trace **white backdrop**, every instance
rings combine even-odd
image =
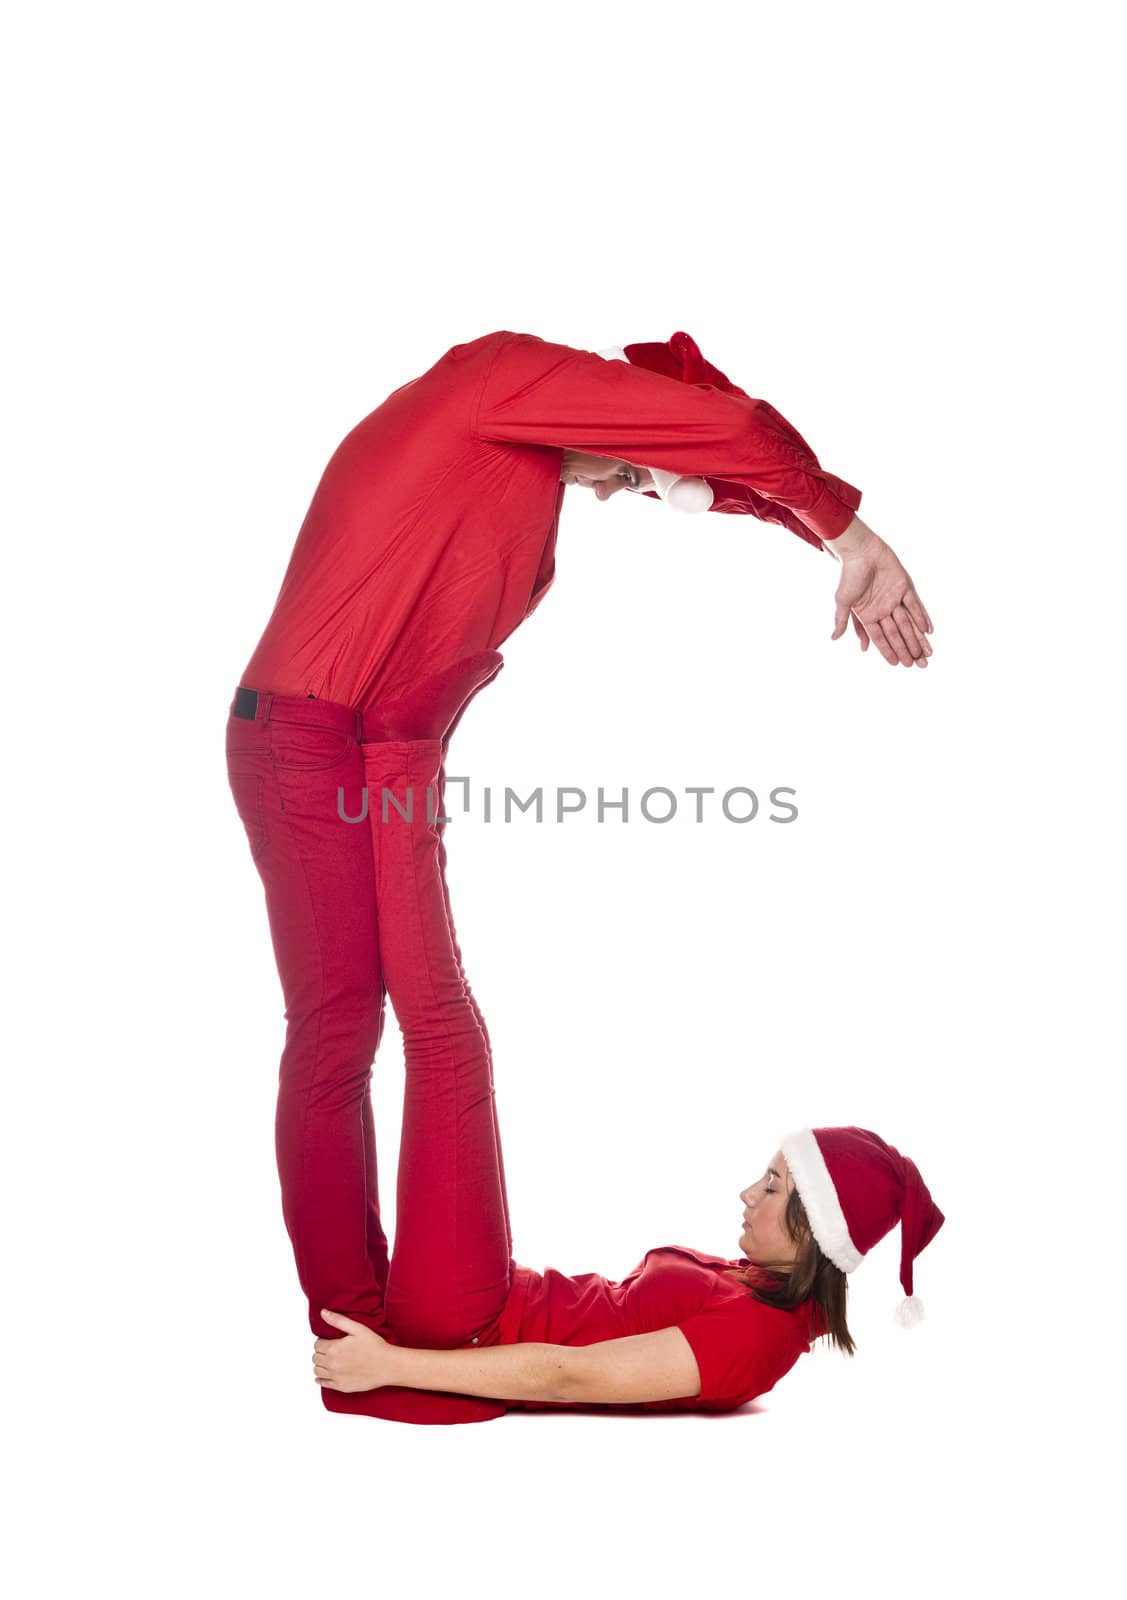
[[[1109,8],[946,4],[480,7],[410,13],[350,4],[111,4],[30,9],[7,29],[10,514],[8,676],[19,738],[6,787],[11,819],[8,1423],[20,1473],[17,1593],[223,1594],[648,1592],[816,1581],[845,1596],[1104,1588],[1106,1492],[1095,1466],[1120,1359],[1110,1179],[1119,857],[1113,822],[1122,438]],[[273,1098],[284,1024],[261,890],[226,783],[222,725],[325,461],[353,424],[452,345],[502,326],[589,349],[689,332],[735,383],[775,404],[862,496],[861,516],[899,551],[936,623],[931,668],[905,672],[830,636],[837,565],[776,526],[567,491],[555,584],[458,730],[450,770],[471,775],[475,805],[448,830],[451,890],[466,967],[491,1027],[518,1260],[620,1277],[663,1242],[737,1256],[742,1189],[792,1126],[849,1121],[875,1128],[916,1160],[948,1222],[916,1266],[928,1320],[910,1334],[896,1328],[898,1231],[853,1277],[854,1362],[819,1347],[754,1408],[721,1419],[510,1415],[488,1426],[426,1429],[327,1415],[310,1375],[311,1337],[281,1216],[272,1143]],[[791,826],[707,819],[483,823],[482,785],[517,788],[794,787],[800,814]],[[390,1226],[403,1057],[390,1019],[374,1088]]]

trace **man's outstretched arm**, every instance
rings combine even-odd
[[[767,402],[704,383],[686,383],[640,367],[520,333],[502,336],[473,407],[469,425],[479,439],[501,443],[552,446],[689,476],[715,477],[748,489],[794,514],[816,539],[835,539],[850,522],[860,500],[860,493],[824,471],[801,437]]]
[[[472,409],[471,428],[480,439],[502,443],[550,446],[724,482],[738,499],[718,499],[717,509],[746,510],[778,522],[831,551],[841,562],[833,638],[839,638],[851,620],[864,650],[871,639],[889,665],[927,666],[932,623],[896,553],[856,515],[861,492],[823,469],[805,440],[769,403],[707,383],[689,383],[527,334],[510,332],[501,337]]]

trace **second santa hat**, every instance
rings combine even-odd
[[[677,510],[688,512],[704,512],[710,508],[714,498],[712,488],[704,478],[678,475],[653,467],[647,467],[657,493],[664,503]],[[596,353],[607,360],[620,360],[672,376],[662,364],[655,365],[649,360],[635,360],[619,347],[608,347]],[[632,351],[649,350],[651,346],[631,346]]]

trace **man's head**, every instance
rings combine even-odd
[[[617,459],[585,454],[564,448],[559,479],[564,483],[593,488],[597,499],[604,500],[624,488],[640,492],[653,491],[655,486],[648,468]]]

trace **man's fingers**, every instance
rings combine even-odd
[[[846,630],[851,613],[850,608],[841,598],[835,598],[835,624],[831,639],[835,640],[841,637]]]
[[[918,631],[904,606],[900,605],[895,608],[892,615],[914,663],[926,666],[927,653],[924,641]]]
[[[869,636],[859,618],[853,613],[851,618],[854,629],[860,641],[860,647],[863,653],[868,650],[870,642]]]
[[[916,627],[922,633],[927,633],[933,631],[931,620],[914,589],[909,587],[905,594],[903,603]]]
[[[930,640],[926,634],[916,629],[916,635],[922,651],[922,656],[918,658],[916,664],[926,666],[930,657],[933,653],[933,647]]]
[[[880,621],[875,621],[866,625],[870,639],[887,662],[892,665],[897,665],[897,656],[887,639]]]
[[[912,663],[912,657],[906,643],[901,634],[894,615],[890,613],[880,619],[880,625],[883,630],[883,634],[894,654],[895,662],[909,667]]]

